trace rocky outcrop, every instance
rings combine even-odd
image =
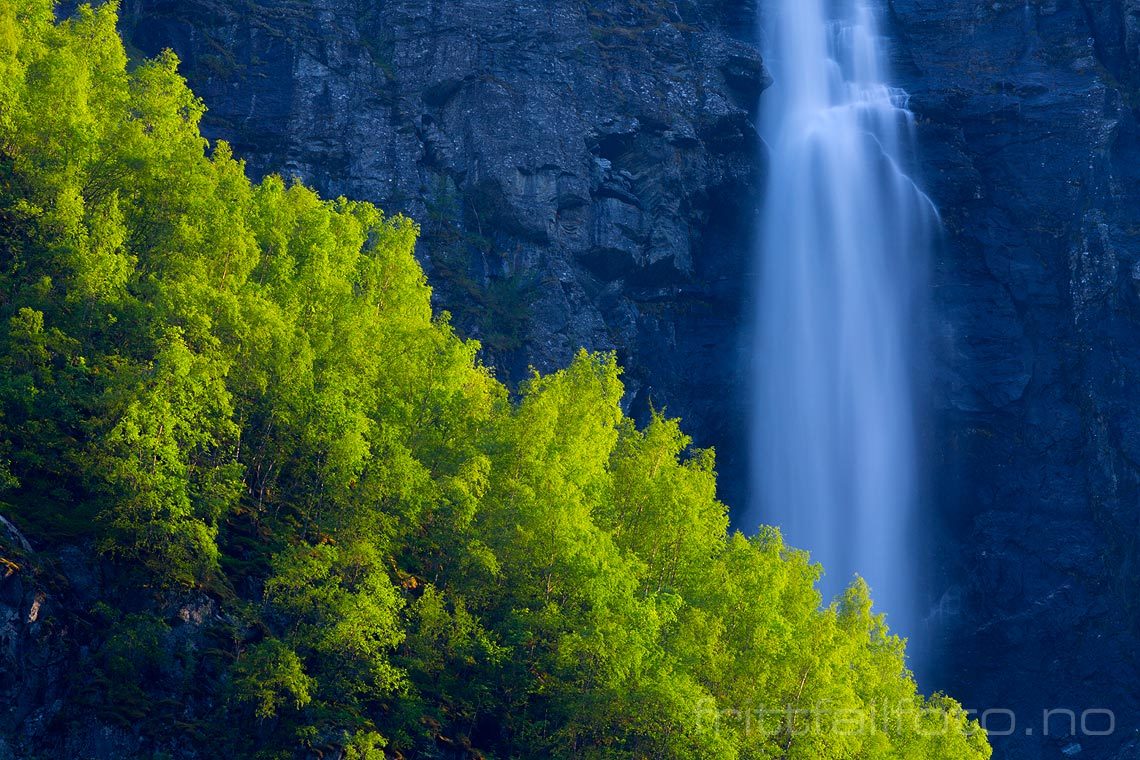
[[[203,747],[200,724],[218,708],[216,686],[232,658],[232,644],[249,633],[223,614],[216,600],[202,592],[160,593],[140,587],[121,600],[118,611],[103,603],[123,571],[100,559],[92,546],[57,546],[37,554],[21,537],[0,523],[0,675],[0,760],[35,760],[41,758],[81,758],[91,760],[155,757],[199,758]],[[109,614],[122,624],[108,637]],[[146,683],[147,693],[138,688],[139,681]]]
[[[147,55],[171,46],[180,56],[189,82],[209,107],[205,132],[231,141],[254,175],[277,172],[301,177],[327,195],[362,198],[413,216],[424,228],[419,251],[441,307],[450,310],[461,334],[482,340],[486,360],[508,381],[564,366],[579,348],[619,351],[634,413],[645,414],[651,405],[683,417],[701,445],[720,444],[722,451],[744,452],[745,430],[737,404],[747,368],[738,343],[745,312],[747,244],[756,192],[757,138],[751,113],[768,79],[755,48],[733,40],[723,26],[743,23],[738,3],[547,0],[541,2],[378,0],[260,0],[254,4],[211,0],[127,0],[123,6],[124,33]],[[743,461],[721,461],[730,472]]]
[[[931,628],[945,669],[930,679],[979,710],[1013,710],[1019,720],[1012,737],[995,736],[998,758],[1059,758],[1080,748],[1080,757],[1106,757],[1137,729],[1136,611],[1131,592],[1137,581],[1136,545],[1140,475],[1140,411],[1135,390],[1140,379],[1140,149],[1136,121],[1137,4],[1125,1],[1040,0],[992,3],[969,0],[894,0],[890,4],[898,63],[919,119],[927,183],[945,218],[945,240],[933,273],[934,400],[939,424],[930,431],[942,558],[931,584]],[[1095,714],[1075,737],[1064,719],[1055,720],[1047,737],[1041,714],[1046,709],[1113,710],[1117,720],[1113,737],[1091,736],[1105,727]],[[1009,721],[995,712],[992,727],[1003,733]]]

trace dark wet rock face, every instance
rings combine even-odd
[[[41,758],[83,758],[93,760],[151,757],[199,758],[201,754],[199,737],[186,729],[216,706],[192,686],[194,682],[215,684],[222,675],[218,667],[203,667],[202,653],[232,635],[232,621],[222,621],[216,601],[201,593],[186,593],[159,605],[143,590],[121,600],[122,608],[135,613],[146,610],[158,633],[155,644],[164,654],[162,668],[148,666],[148,652],[133,638],[124,646],[96,633],[99,618],[111,610],[99,600],[107,598],[106,567],[97,563],[91,547],[64,547],[37,555],[22,551],[0,524],[0,603],[0,745],[0,760],[31,760]],[[152,689],[161,695],[162,717],[156,719],[154,705],[126,688],[115,688],[115,680],[123,678],[108,663],[115,652],[144,672]],[[157,753],[136,729],[146,721],[152,728],[162,722],[170,731],[163,744],[169,754]]]
[[[483,341],[486,359],[508,382],[565,365],[579,348],[618,350],[634,413],[643,414],[653,405],[685,418],[701,445],[719,445],[725,470],[739,472],[745,435],[740,395],[746,378],[738,345],[745,309],[748,223],[756,196],[758,143],[751,113],[768,79],[755,48],[732,39],[748,14],[738,3],[544,0],[540,2],[379,0],[264,0],[254,3],[207,0],[129,0],[124,3],[124,32],[147,55],[169,46],[179,54],[192,87],[209,105],[206,133],[231,140],[254,176],[274,172],[301,177],[326,194],[364,198],[413,216],[424,228],[419,252],[442,308],[449,310],[460,333]]]
[[[1015,736],[994,738],[999,758],[1106,757],[1137,729],[1136,554],[1140,452],[1140,237],[1140,154],[1135,113],[1140,53],[1140,5],[1130,0],[1038,0],[994,3],[969,0],[893,0],[897,61],[919,117],[927,184],[944,215],[946,237],[933,273],[934,399],[938,421],[930,436],[939,511],[933,529],[945,543],[931,594],[931,631],[938,635],[943,669],[931,679],[977,709],[1010,709],[1018,714]],[[1114,738],[1090,736],[1107,728],[1105,717],[1091,713],[1081,731],[1082,710],[1112,709],[1117,723]],[[1071,709],[1078,714],[1077,737],[1065,715],[1055,715],[1046,738],[1042,710]],[[1004,733],[1009,719],[993,714],[991,728]]]

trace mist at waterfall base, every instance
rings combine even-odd
[[[922,615],[916,580],[925,556],[916,523],[919,485],[916,427],[924,273],[938,226],[936,209],[907,174],[913,151],[913,123],[904,92],[891,86],[874,8],[858,0],[769,0],[760,8],[761,43],[775,83],[762,97],[762,132],[768,147],[769,180],[757,238],[759,279],[756,316],[751,523],[779,525],[789,545],[807,550],[826,570],[821,585],[826,601],[841,593],[857,573],[869,583],[878,612],[885,612],[892,631],[912,640],[912,660],[922,648]]]

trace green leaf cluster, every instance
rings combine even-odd
[[[981,729],[948,697],[922,698],[906,668],[903,643],[888,632],[861,580],[827,607],[815,587],[819,569],[769,529],[752,539],[730,532],[725,507],[717,501],[713,452],[693,450],[677,422],[657,416],[642,430],[622,413],[620,372],[613,356],[582,353],[563,371],[526,381],[514,399],[430,305],[430,291],[413,255],[418,228],[362,202],[332,200],[273,176],[253,185],[225,143],[207,144],[197,126],[205,108],[181,80],[173,53],[128,68],[112,2],[57,23],[50,0],[0,0],[0,508],[44,546],[90,546],[106,571],[87,667],[95,684],[72,695],[77,709],[103,700],[101,718],[136,726],[155,752],[166,751],[162,715],[209,750],[228,757],[903,758],[989,758]],[[219,611],[198,633],[168,610],[186,598],[204,598]]]

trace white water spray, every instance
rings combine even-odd
[[[915,371],[916,299],[937,218],[933,206],[906,173],[915,128],[904,91],[889,86],[884,50],[872,8],[862,0],[763,0],[766,58],[776,83],[762,101],[763,129],[771,151],[770,177],[759,238],[761,266],[756,352],[757,394],[754,416],[754,517],[781,527],[789,544],[807,550],[825,567],[824,594],[830,599],[859,574],[872,586],[878,611],[886,612],[893,630],[903,635],[918,634],[914,578],[921,552],[910,540],[916,496]]]

